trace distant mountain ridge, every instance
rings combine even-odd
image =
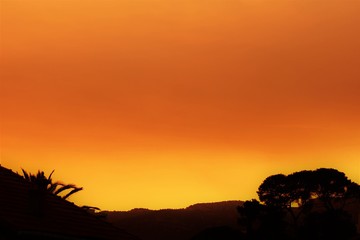
[[[183,209],[170,209],[152,210],[140,208],[133,209],[129,211],[104,211],[103,214],[105,214],[108,221],[112,223],[116,226],[129,232],[135,234],[143,240],[163,240],[167,239],[178,240],[185,240],[190,239],[202,230],[212,227],[228,226],[232,228],[238,228],[237,219],[238,216],[236,207],[243,205],[243,201],[222,201],[224,202],[204,203],[200,203],[192,205]]]

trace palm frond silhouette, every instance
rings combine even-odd
[[[40,171],[40,170],[35,174],[30,173],[23,169],[22,170],[22,177],[29,182],[33,183],[38,189],[38,190],[50,193],[55,195],[60,196],[64,199],[68,198],[72,195],[84,189],[81,187],[77,187],[76,185],[72,184],[65,184],[61,182],[58,181],[54,182],[52,178],[52,176],[55,170],[52,171],[49,176],[45,175],[44,171]]]

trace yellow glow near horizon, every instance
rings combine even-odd
[[[68,183],[75,183],[85,189],[70,199],[80,205],[91,205],[110,210],[127,210],[137,207],[141,207],[153,209],[170,208],[182,208],[197,202],[211,202],[227,200],[245,200],[257,197],[256,192],[258,187],[265,178],[273,174],[282,173],[286,174],[305,169],[314,169],[322,167],[335,168],[346,173],[351,180],[359,182],[360,178],[358,160],[358,156],[344,155],[339,154],[337,157],[324,155],[314,156],[300,156],[291,159],[291,163],[289,163],[290,156],[277,156],[277,157],[258,154],[244,154],[224,151],[198,152],[193,151],[185,154],[178,151],[174,152],[164,152],[132,153],[114,153],[110,155],[103,155],[95,154],[90,157],[87,153],[77,153],[71,152],[67,154],[47,153],[32,153],[31,156],[37,156],[36,160],[31,161],[3,161],[4,166],[20,172],[18,165],[35,173],[39,168],[49,173],[55,168],[54,178]],[[19,155],[17,159],[29,159],[28,157]],[[340,158],[346,158],[347,161],[336,161]],[[99,164],[99,160],[106,162],[106,164]],[[47,159],[53,160],[46,163]],[[68,164],[63,164],[65,159]]]

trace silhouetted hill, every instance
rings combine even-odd
[[[114,211],[104,212],[107,216],[107,220],[116,226],[125,229],[131,233],[137,233],[135,234],[144,240],[188,240],[200,232],[209,228],[226,226],[234,229],[238,228],[237,219],[238,216],[236,208],[242,205],[243,201],[225,201],[227,202],[207,203],[203,203],[192,205],[184,209],[166,209],[160,210],[134,209],[130,211]]]

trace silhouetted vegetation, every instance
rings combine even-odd
[[[185,209],[173,210],[169,209],[153,211],[145,209],[138,209],[127,212],[100,212],[98,208],[84,205],[82,209],[100,218],[106,218],[117,226],[140,236],[145,240],[157,239],[191,240],[267,240],[271,239],[282,240],[335,240],[360,239],[358,229],[360,198],[360,186],[347,178],[345,174],[335,169],[322,168],[312,171],[300,171],[288,175],[278,174],[267,177],[258,188],[259,201],[254,199],[244,202],[236,201],[208,204],[196,204]],[[37,188],[30,190],[31,194],[40,192],[42,196],[34,195],[29,199],[35,202],[30,204],[41,215],[44,204],[42,194],[48,193],[61,196],[65,198],[83,189],[71,184],[65,184],[52,181],[53,170],[48,177],[42,170],[36,174],[32,174],[23,170],[23,178],[32,183]]]
[[[97,217],[85,212],[100,210],[94,207],[85,206],[81,208],[60,197],[53,195],[61,192],[62,185],[54,183],[52,179],[53,171],[49,176],[45,176],[44,172],[39,171],[37,174],[30,174],[23,170],[23,177],[15,173],[9,169],[0,166],[0,240],[21,240],[38,239],[43,240],[78,239],[91,239],[116,240],[120,239],[127,240],[137,240],[138,238],[103,221]],[[66,188],[65,197],[71,192],[71,188]]]
[[[333,240],[360,239],[359,233],[357,233],[356,222],[359,216],[360,196],[360,188],[358,184],[353,182],[338,170],[321,168],[313,171],[300,171],[288,175],[278,174],[267,177],[259,187],[257,192],[260,200],[255,199],[244,202],[229,202],[209,204],[198,204],[185,209],[173,210],[157,210],[137,209],[126,212],[106,212],[108,220],[117,226],[138,235],[145,240],[159,240],[163,239],[184,240],[227,240],[240,239],[249,240],[323,240],[328,239]],[[237,205],[237,211],[233,208]]]
[[[360,200],[359,196],[360,186],[347,178],[344,173],[337,171],[339,170],[322,168],[314,171],[304,171],[296,172],[290,175],[278,174],[270,176],[264,180],[257,191],[260,201],[255,200],[247,201],[240,207],[238,207],[238,212],[240,216],[239,223],[245,226],[245,232],[248,239],[337,239],[341,240],[350,239],[356,236],[355,216],[352,216],[348,210],[354,205],[357,208]]]
[[[58,181],[54,182],[53,183],[52,177],[54,170],[51,172],[49,176],[46,176],[44,172],[39,170],[36,174],[29,173],[23,169],[22,168],[23,178],[28,181],[32,183],[36,186],[38,191],[47,192],[56,195],[62,196],[63,199],[66,199],[75,193],[79,192],[79,191],[83,190],[83,188],[75,186],[74,184],[65,184]],[[68,192],[64,195],[61,194],[65,192]]]

